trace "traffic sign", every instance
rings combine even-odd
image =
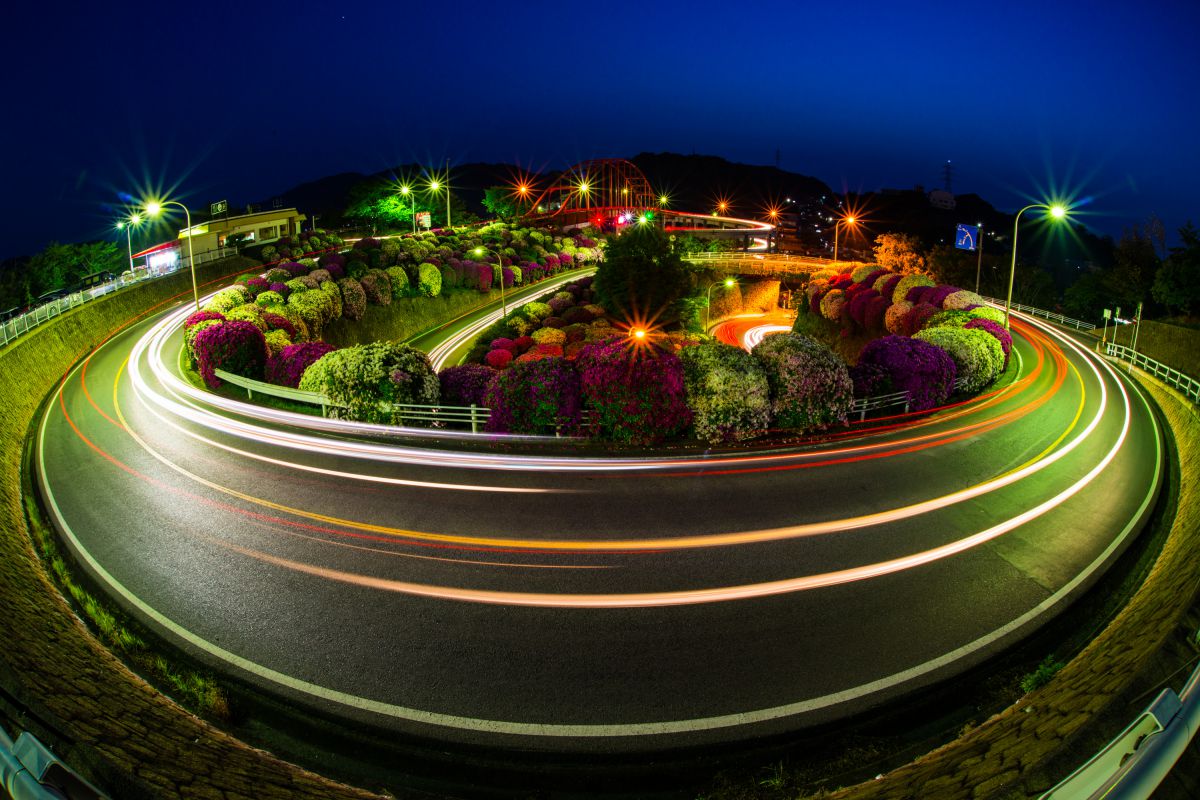
[[[970,225],[958,224],[955,239],[955,248],[964,250],[973,251],[977,250],[978,234],[978,227]]]
[[[210,204],[210,215],[215,217],[220,214],[225,214],[228,210],[228,200],[222,200],[217,202]]]

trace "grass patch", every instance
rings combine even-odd
[[[1025,675],[1020,682],[1020,686],[1023,692],[1028,693],[1045,686],[1065,665],[1056,659],[1053,655],[1049,655],[1042,661],[1034,671]]]
[[[128,664],[154,684],[163,688],[179,703],[195,713],[222,720],[229,720],[231,712],[227,691],[210,675],[177,665],[161,653],[155,652],[136,628],[134,623],[104,600],[88,591],[73,573],[53,533],[43,521],[40,510],[30,493],[26,492],[24,498],[26,519],[34,544],[56,586],[70,601],[79,616],[93,633]]]

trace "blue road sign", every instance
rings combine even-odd
[[[964,224],[958,224],[956,233],[955,248],[973,251],[977,250],[978,232],[978,227]]]

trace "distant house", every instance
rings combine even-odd
[[[189,237],[198,263],[209,259],[209,254],[215,254],[222,249],[252,244],[259,244],[298,234],[307,217],[293,208],[283,208],[234,216],[214,218],[179,231],[177,239],[156,245],[133,255],[135,259],[145,257],[144,267],[152,274],[162,274],[187,265],[188,248],[187,241]]]

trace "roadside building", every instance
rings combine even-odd
[[[266,243],[298,234],[307,217],[292,207],[233,216],[215,217],[179,231],[177,239],[158,244],[134,254],[133,259],[145,258],[144,262],[135,265],[136,270],[145,270],[152,275],[161,275],[187,266],[188,248],[186,240],[190,237],[197,264],[233,254],[238,246]]]

